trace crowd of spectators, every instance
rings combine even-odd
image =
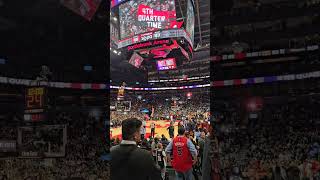
[[[209,125],[207,121],[201,121],[195,118],[191,118],[193,119],[183,120],[178,123],[178,128],[183,127],[186,131],[185,136],[190,139],[195,146],[198,153],[198,159],[197,163],[193,165],[193,175],[195,180],[199,180],[202,175],[202,167],[204,147],[206,136],[210,135],[209,134]],[[173,175],[168,169],[172,168],[171,163],[167,162],[166,158],[163,160],[159,160],[157,157],[157,152],[164,151],[174,136],[167,137],[162,133],[161,137],[158,135],[154,137],[151,136],[147,138],[143,138],[138,144],[139,148],[144,149],[150,152],[154,159],[156,164],[160,166],[162,171],[163,179],[166,175],[168,177]],[[121,142],[119,138],[111,139],[111,146],[115,146],[120,144]],[[163,163],[161,167],[161,161],[165,161],[164,166],[166,168],[163,168]],[[172,124],[169,126],[173,126],[173,122]]]
[[[279,75],[294,74],[304,73],[308,72],[317,71],[320,63],[319,53],[316,51],[314,52],[304,52],[297,54],[293,55],[295,60],[290,60],[279,63],[269,63],[269,60],[272,61],[272,59],[264,59],[264,63],[258,63],[262,60],[258,58],[252,58],[243,62],[243,65],[235,67],[231,65],[227,66],[228,62],[214,63],[215,75],[215,80],[225,80],[241,78],[259,77]],[[231,64],[235,62],[231,60],[229,63]],[[279,56],[279,59],[284,57]],[[276,59],[278,57],[272,57]]]
[[[308,15],[316,11],[319,6],[319,2],[309,3],[312,1],[290,1],[263,3],[258,2],[247,6],[240,7],[236,7],[231,9],[227,12],[216,14],[216,20],[218,25],[225,24],[223,25],[230,24],[244,24],[250,22],[258,22],[275,19],[279,19],[287,17],[302,16],[309,12]],[[248,2],[244,4],[249,4]]]
[[[214,19],[216,23],[216,27],[212,29],[216,50],[220,53],[229,53],[235,50],[230,46],[235,42],[240,42],[241,48],[245,51],[255,51],[273,48],[281,48],[285,47],[290,48],[298,48],[307,44],[315,44],[319,43],[319,20],[318,10],[320,5],[318,0],[302,1],[283,1],[263,2],[260,0],[246,2],[234,1],[233,8],[230,7],[227,11],[222,13],[216,12]]]
[[[60,112],[56,117],[58,122],[61,124],[66,125],[67,131],[67,139],[65,149],[65,155],[57,158],[49,158],[41,156],[38,158],[25,158],[21,157],[21,154],[17,154],[18,157],[7,157],[5,156],[0,159],[0,177],[10,179],[67,179],[74,178],[90,180],[107,179],[109,178],[109,166],[108,162],[101,159],[102,155],[108,152],[109,144],[105,138],[105,129],[99,124],[98,119],[95,119],[84,113],[74,112]],[[0,140],[17,140],[18,132],[18,127],[5,127],[1,126],[1,136]],[[56,148],[51,147],[53,151]]]
[[[195,93],[188,99],[184,93],[184,95],[178,94],[180,93],[170,95],[166,94],[144,94],[140,95],[132,94],[127,94],[125,97],[126,101],[131,101],[131,107],[130,111],[116,111],[111,111],[111,125],[114,127],[120,126],[122,120],[134,117],[139,119],[144,120],[147,113],[142,111],[148,109],[150,117],[152,109],[154,109],[151,119],[154,120],[168,120],[173,119],[169,116],[175,116],[175,119],[181,120],[193,117],[200,120],[201,119],[205,120],[207,116],[206,115],[210,110],[210,105],[209,94],[206,92],[201,92],[199,93]],[[115,97],[111,99],[111,104],[116,104],[116,100]],[[176,102],[176,106],[174,105],[174,101]]]
[[[319,95],[306,95],[308,96],[288,98],[288,102],[284,103],[270,103],[265,104],[263,109],[260,111],[257,119],[240,119],[241,113],[236,105],[229,102],[228,107],[234,107],[235,111],[226,113],[225,110],[222,124],[217,130],[217,138],[219,142],[218,149],[221,165],[219,170],[220,176],[230,180],[239,179],[281,179],[285,180],[306,179],[318,179],[320,174],[320,164],[319,127],[320,113],[316,110],[319,105]],[[272,97],[271,101],[279,101],[277,97]]]

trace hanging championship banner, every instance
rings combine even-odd
[[[118,91],[118,95],[117,99],[120,100],[124,100],[125,88],[126,83],[124,81],[120,87],[119,87]]]

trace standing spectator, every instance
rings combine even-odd
[[[140,141],[140,131],[142,124],[141,120],[135,119],[127,119],[122,122],[122,141],[120,145],[115,146],[111,148],[111,157],[112,155],[111,164],[111,180],[130,180],[134,179],[145,180],[160,180],[161,178],[160,170],[156,166],[149,152],[145,150],[138,148],[136,143]]]
[[[310,161],[306,160],[299,166],[300,172],[300,178],[303,179],[311,179],[312,177],[312,165]]]
[[[198,141],[201,135],[201,131],[197,128],[196,127],[195,131],[194,135],[195,134],[196,141],[198,144]]]
[[[156,156],[157,158],[157,164],[159,165],[161,172],[161,176],[163,180],[165,180],[166,170],[166,156],[165,152],[161,143],[158,143],[157,146]]]
[[[153,139],[151,145],[151,149],[153,158],[156,163],[156,154],[158,141],[159,141],[157,137]]]
[[[178,124],[178,129],[182,127],[184,128],[183,123],[185,121],[180,121]]]
[[[287,180],[286,175],[283,175],[282,170],[283,170],[280,166],[276,166],[273,170],[272,175],[274,180]]]
[[[171,163],[176,175],[176,180],[183,180],[181,179],[189,180],[193,180],[192,175],[193,177],[192,171],[192,167],[197,161],[197,151],[194,145],[191,141],[191,140],[184,136],[185,132],[185,129],[181,126],[178,130],[178,136],[173,139],[169,144],[166,149],[167,156],[169,161],[171,160],[171,155],[170,157],[171,152],[173,154],[173,158]]]
[[[164,135],[163,133],[161,136],[161,143],[166,146],[168,144],[168,140]]]
[[[200,164],[202,167],[203,157],[204,148],[205,140],[206,136],[204,132],[201,132],[201,135],[198,141],[199,150]]]
[[[170,138],[173,139],[174,135],[174,129],[173,122],[171,122],[169,127],[166,129],[168,129]]]
[[[288,178],[287,179],[287,174],[285,168],[280,165],[279,166],[278,162],[276,166],[272,168],[272,174],[275,180],[276,179],[287,180]]]
[[[214,140],[213,127],[211,126],[209,126],[209,130],[210,130],[209,136],[206,136],[204,143],[203,153],[202,172],[202,180],[220,180],[219,172],[216,172],[216,170],[219,170],[215,167],[219,166],[217,159],[218,157],[217,153],[213,159],[213,151],[215,151],[218,149],[213,149],[213,147],[215,148],[214,144]]]
[[[155,123],[152,121],[150,125],[151,131],[151,137],[154,138],[155,134]]]
[[[141,138],[141,140],[144,140],[146,132],[146,128],[145,121],[143,121],[143,125],[140,130]]]
[[[198,174],[200,171],[199,162],[198,162],[194,164],[193,167],[193,174],[195,178],[195,180],[199,180]],[[198,148],[196,141],[195,143],[193,136],[189,135],[192,133],[186,132],[186,137],[193,143],[197,150]],[[191,130],[190,132],[192,132]]]
[[[230,180],[242,180],[242,177],[240,176],[240,172],[238,167],[234,167],[232,171],[232,173],[230,177]]]

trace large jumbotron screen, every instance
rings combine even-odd
[[[194,23],[195,19],[194,14],[194,9],[193,0],[186,0],[186,5],[187,9],[178,18],[176,12],[176,0],[111,0],[111,15],[113,22],[112,36],[117,36],[112,38],[118,49],[120,49],[135,44],[158,39],[169,39],[173,38],[178,39],[182,38],[187,41],[189,45],[189,49],[193,49]]]
[[[190,39],[191,37],[192,45],[194,42],[194,26],[195,20],[194,11],[194,7],[193,0],[188,0],[187,9],[187,15],[186,30],[189,35]]]
[[[147,32],[155,31],[157,30],[173,28],[176,17],[175,4],[174,0],[156,0],[158,1],[150,0],[137,0],[133,1],[129,1],[120,5],[119,7],[120,29],[120,39],[124,39],[130,37]]]

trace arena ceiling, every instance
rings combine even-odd
[[[35,0],[31,1],[11,0],[0,0],[0,56],[10,59],[8,62],[22,66],[26,65],[34,67],[43,64],[51,66],[56,66],[63,63],[71,68],[75,66],[82,71],[81,67],[87,63],[94,66],[107,68],[106,52],[107,48],[106,44],[107,38],[107,30],[108,14],[106,1],[102,1],[97,12],[95,17],[90,22],[60,4],[60,0]],[[82,58],[79,52],[88,54]]]
[[[44,30],[45,34],[55,34],[62,29],[65,35],[64,43],[69,44],[69,47],[73,45],[77,35],[74,34],[86,34],[90,37],[94,36],[91,40],[87,38],[83,40],[82,45],[83,49],[76,51],[83,51],[90,46],[94,47],[99,46],[100,49],[107,50],[107,31],[106,24],[109,19],[109,14],[107,10],[108,5],[106,0],[103,0],[95,16],[91,22],[85,20],[60,4],[60,0],[37,0],[31,1],[9,0],[0,0],[0,39],[7,39],[0,44],[0,54],[9,49],[7,42],[9,43],[15,41],[29,41],[22,49],[28,48],[32,49],[36,49],[36,45],[32,40],[36,37],[30,32],[35,31],[41,32]],[[208,47],[210,40],[210,0],[195,0],[195,48],[204,46]],[[110,63],[111,73],[117,73],[117,70],[123,68],[128,68],[128,64],[126,58],[119,56],[115,56],[111,55],[111,59]],[[186,0],[177,0],[179,7],[176,13],[186,12]],[[7,38],[17,35],[12,32],[21,33],[20,39],[14,38]],[[50,61],[43,58],[40,60],[33,59],[33,62],[40,63],[35,61]],[[55,53],[50,51],[45,53],[53,54]],[[76,62],[84,64],[88,62]],[[60,61],[59,60],[52,58],[56,61]],[[34,34],[42,34],[37,32]],[[72,60],[70,61],[74,62],[77,60]],[[42,47],[41,43],[39,46]]]
[[[195,8],[195,47],[199,44],[203,46],[204,46],[209,43],[210,43],[210,0],[194,0]],[[177,9],[177,15],[180,16],[182,10],[182,12],[186,12],[186,6],[187,0],[177,0],[178,4],[178,6],[182,8],[181,9]]]

